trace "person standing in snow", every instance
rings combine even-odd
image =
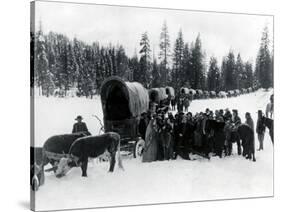
[[[225,154],[226,156],[230,156],[232,153],[232,148],[231,133],[232,129],[231,120],[227,119],[225,122],[224,132],[225,134],[225,144],[224,142],[225,149]]]
[[[266,108],[266,117],[268,118],[272,118],[273,116],[273,112],[274,106],[273,101],[274,103],[274,98],[273,93],[270,97],[270,101],[267,105]]]
[[[238,126],[241,124],[241,120],[239,116],[238,115],[238,110],[234,109],[232,110],[233,114],[232,119],[233,131],[231,135],[231,138],[232,142],[236,142],[237,144],[237,149],[238,155],[241,155],[241,144],[239,135],[237,131]]]
[[[139,132],[141,136],[142,139],[145,140],[146,129],[148,125],[149,121],[148,117],[147,116],[147,112],[146,114],[145,112],[141,114],[141,116],[139,124]]]
[[[190,112],[188,112],[186,116],[185,130],[184,133],[184,155],[185,159],[190,160],[190,156],[189,155],[191,151],[191,147],[194,135],[194,132],[195,128],[194,123],[192,119],[192,113]]]
[[[254,131],[254,123],[250,113],[248,112],[247,111],[245,115],[246,121],[245,123],[249,126],[250,126],[253,131]]]
[[[75,120],[77,121],[73,126],[72,133],[84,132],[89,133],[87,126],[85,122],[82,122],[82,118],[83,119],[81,115],[78,115]]]
[[[263,145],[265,130],[266,128],[263,122],[262,121],[262,111],[260,110],[258,110],[258,118],[256,128],[256,132],[258,136],[259,143],[259,147],[258,151],[263,150]]]

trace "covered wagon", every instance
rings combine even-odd
[[[204,94],[202,90],[200,89],[196,89],[196,98],[199,99],[203,98],[204,96],[203,97]]]
[[[148,92],[149,96],[149,100],[150,102],[154,102],[158,104],[161,104],[162,103],[167,99],[168,95],[166,93],[166,89],[161,87],[162,88],[151,88]]]
[[[185,94],[185,95],[189,94],[189,89],[185,87],[181,87],[183,88],[180,88],[180,95]]]
[[[121,150],[125,150],[130,153],[134,152],[134,156],[139,156],[141,147],[145,143],[141,138],[138,130],[140,119],[141,114],[148,111],[149,105],[149,99],[148,92],[140,83],[134,82],[126,82],[121,79],[117,77],[110,77],[103,82],[100,93],[103,113],[104,128],[105,132],[116,132],[120,135],[121,139]]]
[[[164,89],[166,89],[166,95],[170,98],[175,98],[175,92],[173,87],[168,86]]]

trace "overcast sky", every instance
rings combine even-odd
[[[270,36],[272,39],[273,25],[273,16],[265,16],[234,14],[207,12],[202,12],[144,8],[124,7],[84,4],[59,3],[51,2],[36,2],[36,20],[37,26],[41,19],[44,33],[51,31],[62,33],[71,38],[75,37],[90,44],[96,40],[105,45],[110,43],[123,45],[128,55],[132,56],[136,50],[138,52],[140,48],[139,43],[142,33],[147,31],[150,40],[151,50],[154,50],[156,57],[159,53],[159,46],[160,34],[163,23],[166,20],[170,37],[171,44],[173,48],[179,29],[182,29],[184,41],[189,43],[195,40],[199,32],[200,34],[203,49],[206,53],[208,61],[210,56],[216,56],[220,63],[223,56],[227,54],[231,48],[235,54],[239,52],[244,61],[249,60],[254,63],[259,46],[262,31],[266,24],[269,28]]]

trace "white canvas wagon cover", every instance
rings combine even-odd
[[[122,120],[140,116],[140,114],[148,111],[149,105],[149,98],[147,89],[143,87],[140,83],[136,82],[124,82],[121,78],[113,76],[115,77],[110,77],[103,82],[100,92],[104,117],[105,120]]]

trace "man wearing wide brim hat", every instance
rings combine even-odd
[[[79,115],[74,119],[77,121],[73,126],[72,133],[84,132],[89,133],[87,126],[85,122],[82,122],[83,119],[81,115]]]

